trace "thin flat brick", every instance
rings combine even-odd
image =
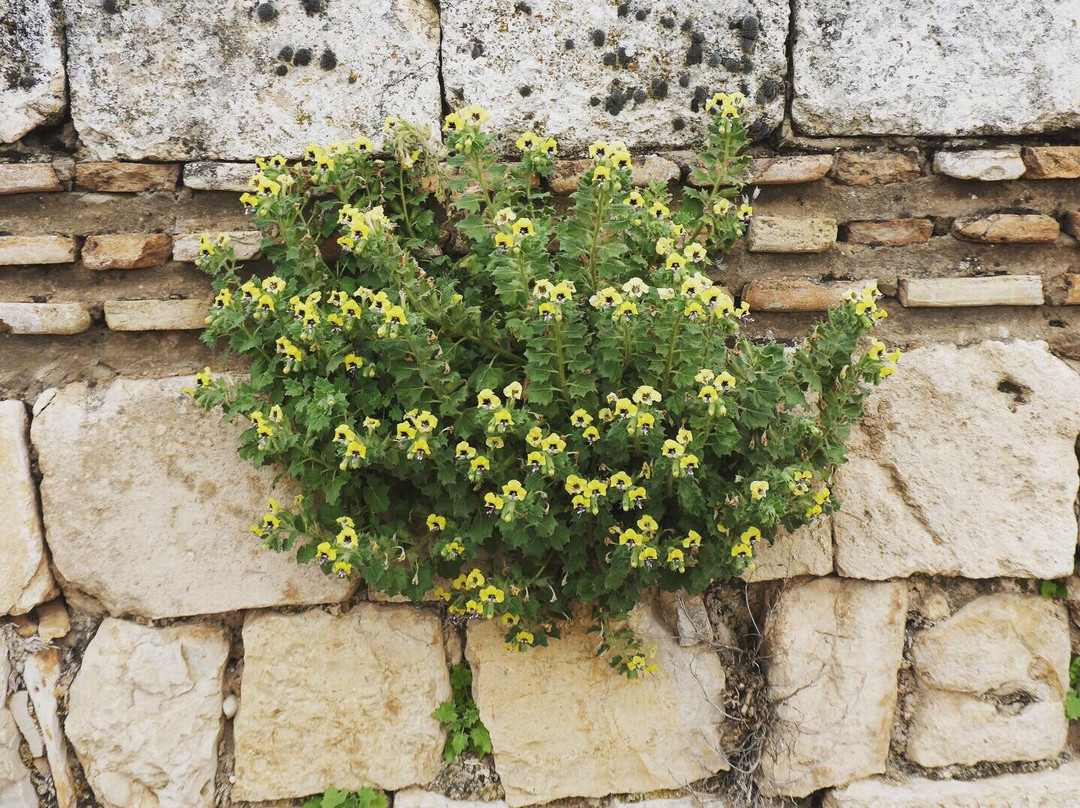
[[[1073,179],[1080,178],[1080,146],[1048,146],[1044,147],[1027,147],[1023,149],[1023,159],[1027,169],[1024,177],[1034,179]]]
[[[1066,297],[1064,301],[1065,305],[1080,305],[1080,274],[1070,273],[1065,276],[1066,288]]]
[[[860,221],[847,223],[847,242],[875,246],[899,246],[927,242],[933,233],[933,223],[930,219],[907,218],[881,221]]]
[[[1038,214],[992,214],[988,216],[969,219],[959,219],[953,222],[952,233],[954,237],[964,240],[988,243],[1038,243],[1055,241],[1060,234],[1060,227],[1056,219],[1050,216]]]
[[[669,183],[679,179],[682,172],[676,163],[666,158],[652,154],[639,157],[635,157],[632,164],[631,181],[634,186],[641,187],[653,182]],[[567,194],[576,190],[581,177],[594,166],[594,160],[565,160],[556,162],[550,181],[551,191],[556,194]]]
[[[197,190],[241,192],[247,190],[249,182],[257,169],[250,163],[210,162],[193,162],[183,165],[183,186]]]
[[[833,175],[838,183],[857,186],[870,186],[917,179],[922,174],[917,160],[909,154],[894,151],[878,150],[876,151],[842,151],[837,154]]]
[[[260,243],[263,236],[262,231],[232,231],[226,234],[230,237],[231,245],[238,260],[249,260],[260,255]],[[180,262],[194,262],[198,256],[199,245],[202,237],[201,233],[173,235],[172,260]],[[218,233],[211,233],[210,236],[216,237]]]
[[[934,172],[958,179],[985,181],[997,181],[1017,179],[1023,175],[1026,169],[1019,146],[994,149],[981,149],[962,151],[940,151],[934,154],[933,165]]]
[[[90,327],[91,319],[87,306],[80,303],[46,303],[0,302],[0,333],[7,331],[14,334],[27,335],[67,335],[85,332]]]
[[[75,260],[76,242],[72,236],[44,235],[46,236],[0,236],[0,265],[29,265],[71,263]]]
[[[903,278],[899,280],[899,299],[905,307],[968,307],[991,306],[1038,306],[1044,303],[1042,278],[1034,275],[1004,275],[1002,276],[962,278]]]
[[[800,279],[754,279],[743,288],[742,298],[753,311],[788,311],[809,312],[824,311],[841,302],[849,290],[859,290],[870,284],[877,284],[877,279],[867,279],[855,281],[844,281],[822,282]]]
[[[180,166],[175,164],[159,164],[112,162],[82,162],[75,165],[75,188],[88,191],[133,193],[149,191],[170,191],[175,189],[180,175]]]
[[[88,237],[82,251],[82,261],[87,268],[94,270],[123,269],[133,269],[159,266],[169,261],[173,242],[170,236],[165,234],[143,234],[119,233],[97,235]]]
[[[817,154],[777,157],[753,158],[749,165],[747,183],[759,185],[781,185],[813,182],[824,178],[833,167],[835,158],[830,154]]]
[[[188,299],[186,300],[117,300],[105,301],[104,306],[105,321],[110,330],[120,331],[200,330],[204,327],[210,301],[206,299]]]
[[[821,253],[831,248],[836,241],[838,226],[835,219],[802,218],[767,216],[757,216],[752,220],[747,240],[749,252],[790,253]]]
[[[27,193],[61,191],[63,187],[53,166],[49,163],[6,163],[0,165],[0,195]]]

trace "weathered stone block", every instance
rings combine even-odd
[[[636,7],[623,14],[616,5],[585,0],[548,0],[541,4],[512,4],[497,0],[450,0],[442,4],[442,70],[448,98],[455,107],[478,102],[490,110],[493,128],[510,144],[524,130],[540,127],[558,139],[562,154],[579,155],[592,140],[617,138],[638,149],[682,147],[703,143],[707,117],[698,110],[707,98],[698,87],[714,91],[742,88],[751,99],[763,99],[751,111],[751,132],[761,137],[782,120],[786,62],[784,51],[789,12],[786,2],[766,0],[751,9],[735,0],[704,0],[684,9]]]
[[[874,281],[838,281],[822,282],[800,279],[756,279],[749,282],[743,289],[742,297],[752,311],[824,311],[842,301],[845,294],[852,289],[857,290]]]
[[[996,181],[1017,179],[1025,173],[1026,167],[1021,155],[1019,147],[1007,147],[1003,148],[981,149],[962,151],[939,151],[934,154],[933,167],[936,173],[964,180]]]
[[[1080,780],[1080,762],[1070,762],[1054,770],[993,776],[981,779],[947,780],[915,778],[899,783],[877,778],[861,781],[830,792],[825,796],[823,808],[1074,808],[1077,804],[1077,784]]]
[[[835,219],[795,218],[771,216],[757,216],[752,219],[747,239],[747,249],[751,252],[790,253],[818,253],[826,251],[835,244],[838,227]]]
[[[903,306],[912,307],[1012,306],[1036,306],[1044,304],[1044,295],[1041,277],[1036,275],[1002,275],[998,276],[965,278],[901,278],[898,282],[899,298]]]
[[[238,260],[249,260],[259,256],[261,251],[260,244],[264,234],[260,231],[233,231],[226,233],[230,238],[230,243]],[[191,233],[173,236],[172,260],[182,262],[194,262],[198,256],[202,233]],[[216,232],[211,236],[217,236]]]
[[[62,186],[51,163],[0,163],[0,195],[40,192],[52,192],[62,190]]]
[[[11,713],[3,704],[4,699],[0,698],[0,804],[7,808],[39,808],[39,802],[31,781],[29,772],[22,762],[20,754],[21,734]],[[10,673],[6,636],[0,631],[0,682],[6,683]]]
[[[856,186],[871,186],[917,179],[921,174],[920,166],[916,158],[911,154],[886,150],[873,150],[869,151],[842,151],[837,154],[833,175],[835,180],[842,184]]]
[[[82,249],[81,258],[85,267],[94,270],[127,269],[145,268],[162,265],[168,261],[172,251],[172,240],[168,234],[119,233],[96,235],[88,237]]]
[[[53,561],[66,595],[86,594],[98,599],[111,614],[163,618],[271,606],[340,601],[348,597],[354,586],[323,575],[316,567],[299,567],[291,556],[265,550],[251,536],[248,527],[264,510],[273,490],[274,468],[256,468],[236,455],[236,438],[246,425],[225,423],[220,414],[203,412],[182,390],[193,385],[192,377],[156,380],[121,380],[93,388],[80,383],[44,393],[37,403],[30,435],[40,457],[42,508]],[[123,458],[123,462],[101,462],[102,458]],[[150,542],[153,553],[143,552]]]
[[[823,576],[833,573],[833,556],[831,523],[828,519],[821,518],[791,533],[781,529],[772,545],[762,544],[755,558],[755,569],[744,571],[742,578],[748,582],[776,580],[808,575]]]
[[[106,324],[110,329],[118,331],[201,330],[205,325],[209,307],[211,301],[207,299],[188,299],[184,300],[126,300],[104,301],[104,311]]]
[[[458,800],[449,798],[441,794],[417,788],[410,788],[394,794],[394,808],[507,808],[505,801]]]
[[[631,174],[631,181],[634,186],[645,186],[652,182],[669,183],[680,179],[681,169],[676,163],[658,155],[645,155],[634,159]],[[590,159],[556,161],[549,185],[554,194],[568,194],[576,190],[581,177],[596,164]]]
[[[1023,159],[1027,167],[1025,177],[1033,179],[1071,179],[1080,178],[1080,146],[1047,146],[1043,147],[1024,147],[1023,152]]]
[[[67,236],[43,235],[45,236],[0,236],[0,265],[30,265],[68,263],[75,260],[76,243],[74,238]]]
[[[753,158],[749,164],[747,182],[756,185],[781,185],[812,182],[824,178],[833,167],[835,158],[830,154]]]
[[[958,135],[1017,134],[1069,128],[1080,125],[1080,85],[1075,81],[1074,68],[1080,45],[1080,30],[1073,24],[1076,9],[1055,0],[975,7],[965,0],[912,4],[885,4],[871,0],[806,0],[795,7],[793,62],[795,91],[791,113],[797,126],[810,135]],[[1017,63],[1025,63],[1027,70],[1016,71]]]
[[[47,334],[67,335],[85,332],[91,326],[91,318],[87,306],[82,303],[42,303],[0,302],[0,332],[7,330],[14,334],[40,335]]]
[[[75,165],[75,187],[82,190],[113,193],[135,193],[151,191],[172,191],[176,186],[180,169],[179,165],[171,165],[113,162],[82,162]]]
[[[76,808],[77,799],[76,788],[70,769],[67,744],[60,723],[58,694],[61,669],[61,656],[58,648],[45,648],[26,657],[23,667],[23,679],[31,701],[42,737],[58,808]]]
[[[298,797],[322,791],[328,786],[354,790],[365,784],[392,791],[432,781],[441,768],[444,730],[431,713],[451,695],[437,612],[407,606],[360,604],[344,615],[333,616],[316,609],[293,615],[262,613],[249,615],[243,629],[245,656],[240,708],[235,723],[236,779],[232,798],[253,801]],[[332,748],[333,755],[297,755],[297,749]]]
[[[955,220],[952,227],[952,234],[956,237],[965,240],[989,243],[1029,243],[1054,242],[1060,234],[1060,227],[1055,217],[1038,214],[1008,214],[996,213],[987,216]]]
[[[1077,540],[1077,525],[1073,507],[1078,489],[1075,446],[1080,427],[1080,375],[1050,353],[1044,342],[985,342],[962,348],[944,345],[914,349],[901,358],[897,372],[870,396],[861,426],[851,432],[849,462],[838,471],[835,488],[843,506],[833,518],[837,570],[843,576],[876,579],[907,576],[917,572],[974,578],[1005,577],[1056,579],[1071,573]]]
[[[206,162],[189,162],[183,167],[183,184],[187,187],[197,190],[240,192],[247,190],[249,182],[256,171],[256,167],[250,163]]]
[[[1067,727],[1064,702],[1069,683],[1070,642],[1064,604],[1032,595],[1005,593],[982,596],[967,604],[945,622],[916,634],[912,652],[917,685],[911,727],[908,734],[907,757],[921,766],[930,767],[987,762],[1032,761],[1056,757],[1065,746]]]
[[[466,653],[474,674],[473,692],[484,723],[491,734],[496,767],[510,806],[520,806],[569,796],[602,797],[612,793],[641,792],[680,787],[729,767],[722,749],[718,701],[726,680],[715,650],[705,643],[682,648],[651,602],[633,610],[631,623],[649,646],[655,644],[659,673],[634,682],[622,677],[596,656],[597,635],[585,633],[585,616],[562,628],[564,638],[521,654],[508,654],[504,647],[504,628],[492,622],[470,623]],[[521,682],[529,682],[529,697],[522,699]]]
[[[834,578],[820,578],[788,586],[766,622],[765,633],[768,665],[768,696],[775,704],[775,720],[765,747],[758,783],[764,794],[803,797],[823,787],[839,785],[885,770],[897,697],[897,675],[902,658],[908,597],[905,582],[871,584]]]
[[[1066,275],[1066,297],[1064,301],[1065,305],[1080,305],[1080,274],[1072,273]]]
[[[36,488],[32,477],[28,437],[28,422],[25,405],[19,400],[0,401],[0,558],[4,559],[0,578],[0,617],[9,613],[24,614],[57,593],[48,564],[37,506]]]
[[[440,116],[438,65],[439,21],[437,9],[427,0],[409,0],[378,6],[359,0],[336,0],[332,3],[272,3],[271,14],[258,14],[252,4],[222,4],[216,0],[170,0],[157,4],[150,14],[142,7],[124,6],[111,15],[98,0],[63,0],[68,22],[67,46],[73,122],[88,150],[98,159],[239,160],[277,153],[299,157],[310,143],[353,139],[359,135],[380,136],[384,119],[391,113],[421,123],[435,123]]]
[[[212,808],[215,804],[214,782],[217,765],[217,746],[222,730],[222,677],[230,646],[222,628],[203,623],[155,629],[116,619],[105,619],[88,646],[71,689],[65,729],[99,804],[104,808],[151,805],[161,808]]]
[[[0,143],[12,143],[39,126],[57,121],[66,103],[62,17],[54,3],[47,0],[9,0],[0,12],[0,103]]]
[[[933,223],[930,219],[906,218],[882,221],[858,221],[847,223],[847,242],[875,246],[900,246],[927,242],[933,233]]]

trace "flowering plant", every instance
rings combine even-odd
[[[564,214],[545,190],[558,149],[555,140],[529,131],[518,138],[519,160],[500,163],[479,106],[446,116],[444,161],[427,132],[395,118],[387,122],[386,159],[377,159],[369,140],[310,148],[304,161],[264,160],[242,200],[265,235],[261,245],[275,273],[267,278],[243,277],[228,242],[205,238],[199,264],[214,277],[216,295],[204,336],[250,358],[250,377],[237,383],[203,372],[193,393],[200,403],[249,420],[240,453],[258,464],[278,463],[304,490],[290,505],[272,502],[253,533],[270,549],[287,550],[337,576],[360,575],[372,589],[417,599],[434,594],[457,619],[499,619],[511,651],[546,644],[575,601],[590,604],[610,664],[633,678],[653,667],[636,637],[612,623],[652,588],[701,592],[710,582],[737,575],[750,565],[762,543],[836,509],[829,476],[844,459],[844,442],[872,385],[890,373],[898,356],[877,340],[859,353],[860,338],[883,316],[873,287],[852,294],[794,348],[739,336],[748,309],[706,274],[745,231],[753,211],[740,181],[747,164],[742,95],[719,94],[708,102],[709,140],[678,207],[662,185],[634,188],[631,155],[621,143],[598,142]]]

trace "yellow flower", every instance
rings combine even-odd
[[[658,553],[655,547],[648,546],[642,549],[638,555],[638,563],[643,564],[647,567],[651,566],[652,562],[656,561],[658,557]]]
[[[644,487],[639,487],[641,486],[630,489],[627,495],[627,499],[630,506],[640,508],[647,498],[647,493]]]
[[[433,513],[428,515],[426,522],[427,527],[429,531],[441,531],[445,529],[447,522],[445,517]]]
[[[342,443],[346,444],[351,441],[355,440],[355,433],[347,424],[342,424],[336,427],[333,440],[337,443]]]
[[[753,208],[750,204],[743,203],[739,207],[736,213],[737,217],[744,222],[749,220],[753,214]]]
[[[369,416],[364,418],[363,425],[369,432],[374,430],[378,428],[381,424],[380,420]]]
[[[497,232],[494,238],[495,247],[502,252],[509,250],[514,244],[514,239],[511,234],[503,232]]]
[[[604,141],[596,141],[589,145],[589,156],[594,159],[603,159],[609,154],[609,144]]]
[[[703,261],[707,254],[705,248],[697,242],[690,244],[684,249],[685,258],[694,263],[699,263]]]
[[[545,451],[551,454],[558,454],[565,450],[566,444],[564,440],[558,435],[552,434],[544,438],[541,443],[541,448]]]
[[[753,500],[760,500],[764,498],[769,490],[770,486],[768,481],[760,480],[752,481],[750,485],[751,496]]]
[[[589,426],[583,431],[582,436],[590,445],[601,437],[600,436],[599,432],[595,426]]]
[[[619,305],[612,317],[614,321],[622,320],[625,322],[629,322],[631,318],[638,314],[638,310],[635,304],[629,301],[625,301]]]
[[[666,439],[662,447],[661,452],[665,457],[672,459],[682,456],[684,454],[685,450],[684,446],[676,440]]]
[[[722,216],[727,214],[733,207],[732,203],[727,198],[720,198],[713,206],[712,210],[714,214]]]
[[[549,321],[553,318],[558,321],[562,321],[562,312],[550,302],[544,301],[538,308],[538,312],[544,321]]]
[[[705,385],[700,389],[698,397],[707,403],[710,403],[714,401],[718,398],[718,393],[715,387],[711,385]]]
[[[830,489],[826,486],[816,493],[814,499],[818,504],[822,504],[829,499],[831,493]]]
[[[504,438],[497,436],[489,436],[485,442],[487,447],[491,449],[500,449],[504,447]]]
[[[646,536],[652,536],[658,529],[658,524],[652,516],[648,515],[644,515],[638,520],[637,525]]]
[[[607,492],[607,484],[600,480],[592,480],[588,482],[587,492],[591,499],[606,496]]]
[[[699,467],[699,460],[695,454],[687,454],[680,457],[679,462],[680,470],[688,476],[693,476],[694,471]]]
[[[872,340],[872,344],[870,348],[867,352],[867,354],[871,359],[880,360],[887,347],[885,343],[875,338]]]
[[[680,269],[686,266],[687,260],[683,255],[677,252],[670,252],[665,259],[665,264],[668,269]]]
[[[481,616],[484,610],[482,604],[471,599],[466,602],[465,609],[467,614],[472,617]]]
[[[512,642],[506,645],[507,650],[520,652],[524,651],[525,647],[533,644],[535,639],[533,634],[527,631],[521,630],[515,636]]]
[[[336,560],[337,555],[337,550],[328,542],[321,542],[316,549],[316,560],[320,563]]]
[[[491,425],[491,429],[503,431],[514,424],[514,420],[510,410],[504,408],[497,411],[493,417]]]
[[[620,471],[612,475],[608,481],[610,486],[622,490],[628,488],[632,483],[631,477],[626,472]]]
[[[521,399],[523,394],[523,387],[520,382],[514,381],[504,387],[502,392],[507,399],[516,401]]]
[[[752,556],[753,552],[752,546],[746,543],[738,543],[733,546],[731,552],[731,556],[738,558],[747,558]]]
[[[333,573],[337,574],[341,578],[347,577],[352,571],[352,565],[347,561],[342,560],[335,563],[332,568]]]
[[[545,299],[549,298],[555,286],[549,281],[545,279],[541,279],[534,284],[533,292],[533,296],[539,299]]]
[[[636,424],[637,430],[641,432],[642,435],[647,434],[653,427],[655,423],[655,419],[652,414],[647,412],[638,414]]]
[[[510,613],[506,613],[501,616],[501,621],[506,628],[511,628],[517,625],[520,620],[520,616]]]
[[[762,539],[762,534],[759,528],[752,526],[747,529],[741,534],[740,539],[743,544],[748,544],[754,541],[758,541]]]
[[[682,540],[683,547],[689,549],[696,549],[701,546],[702,538],[700,534],[694,530],[690,530],[687,537]]]
[[[420,432],[425,433],[434,431],[437,427],[438,423],[438,419],[429,411],[425,410],[413,419],[413,423]]]
[[[511,231],[517,238],[522,238],[536,234],[536,232],[531,219],[522,217],[514,221],[511,226]]]
[[[477,400],[478,407],[489,410],[501,406],[501,401],[490,388],[485,388],[478,393]]]
[[[443,131],[446,132],[455,132],[463,130],[465,127],[465,122],[455,111],[446,116],[444,120]]]
[[[465,551],[465,547],[458,541],[451,541],[444,546],[440,551],[440,555],[445,559],[452,560],[463,555]]]
[[[485,496],[484,500],[488,513],[492,513],[502,510],[504,503],[503,499],[492,492],[488,492]]]
[[[612,421],[614,417],[612,412],[610,408],[604,407],[599,410],[597,416],[601,422],[608,422]]]
[[[640,533],[632,528],[629,528],[621,533],[619,540],[619,545],[624,545],[631,544],[635,546],[640,546],[646,541],[645,537]]]
[[[480,473],[490,470],[490,462],[485,456],[475,456],[470,462],[470,470],[474,473]]]
[[[485,585],[486,579],[479,569],[474,568],[471,572],[468,573],[465,583],[466,589],[474,589]]]
[[[472,124],[477,125],[481,125],[490,120],[490,116],[484,108],[478,104],[474,104],[467,107],[460,112],[463,119]]]
[[[428,442],[424,437],[416,440],[411,444],[407,454],[407,459],[415,459],[422,460],[431,454],[431,451]]]
[[[668,218],[670,215],[670,209],[660,201],[658,199],[649,209],[649,213],[658,219]]]
[[[542,142],[540,149],[547,155],[553,157],[558,153],[557,142],[554,138],[549,137]]]
[[[502,603],[504,600],[504,591],[493,585],[490,585],[485,588],[480,590],[478,594],[481,600],[491,603]]]
[[[339,546],[348,549],[355,547],[358,541],[358,537],[353,527],[349,526],[344,526],[338,533],[336,537],[336,541]]]
[[[642,385],[637,388],[632,397],[633,401],[642,404],[654,404],[659,403],[662,399],[660,393],[651,386],[647,385]]]
[[[460,441],[455,448],[455,457],[458,459],[471,459],[476,456],[476,450],[466,441]]]
[[[412,424],[404,421],[396,425],[396,439],[401,442],[412,439],[416,437],[416,430]]]
[[[610,179],[610,168],[605,165],[598,165],[593,168],[591,179],[598,184],[602,184]]]
[[[704,310],[698,301],[694,300],[684,308],[684,315],[690,320],[695,321],[704,315]]]
[[[570,494],[578,494],[582,493],[586,490],[588,483],[585,479],[573,474],[567,476],[565,483],[565,490]]]
[[[437,598],[448,602],[451,598],[451,593],[442,587],[437,587],[432,591],[432,595]]]
[[[518,480],[512,480],[502,486],[502,492],[503,496],[512,501],[517,501],[522,500],[526,497],[527,492]]]
[[[394,305],[388,309],[385,316],[388,323],[392,325],[406,325],[407,323],[406,313],[402,307],[398,305]]]
[[[518,138],[515,145],[522,153],[535,149],[539,144],[539,137],[532,131],[527,131]]]
[[[635,416],[638,412],[638,408],[630,399],[622,398],[618,398],[615,403],[614,412],[615,416],[621,418],[630,418]]]
[[[551,292],[551,299],[555,302],[561,304],[572,300],[575,289],[571,281],[562,281],[554,286]]]
[[[593,418],[587,411],[582,408],[579,408],[572,413],[570,419],[573,426],[580,428],[588,426],[589,424],[593,422]]]
[[[692,431],[684,428],[680,428],[677,433],[676,438],[677,442],[684,446],[688,445],[693,439]]]
[[[671,568],[677,570],[682,571],[685,567],[684,554],[682,550],[677,548],[670,548],[668,551],[666,561]]]
[[[734,388],[736,384],[736,378],[726,371],[719,374],[715,379],[716,385],[721,390],[726,391]]]
[[[538,472],[546,466],[547,462],[546,456],[542,452],[534,451],[527,454],[526,462],[533,472]]]
[[[645,204],[645,198],[637,191],[632,191],[623,201],[625,204],[635,208],[643,207]]]

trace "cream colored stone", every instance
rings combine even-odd
[[[781,185],[812,182],[824,178],[833,167],[834,157],[830,153],[809,155],[753,158],[749,164],[747,183],[755,185]]]
[[[32,477],[28,438],[28,422],[25,405],[20,400],[0,401],[0,558],[3,562],[0,568],[0,616],[12,613],[22,615],[56,594],[56,588],[48,564],[37,503],[36,488]],[[3,682],[0,680],[0,700],[3,695]],[[4,310],[0,307],[0,321]]]
[[[26,690],[19,690],[12,694],[8,701],[8,709],[19,731],[27,745],[28,750],[32,758],[41,758],[44,754],[44,741],[36,722],[31,712],[29,694]]]
[[[901,278],[898,285],[900,302],[905,306],[912,307],[1018,306],[1035,306],[1044,304],[1044,294],[1041,276],[1034,275],[1002,275],[998,276],[963,278]]]
[[[905,218],[889,220],[849,222],[846,227],[848,243],[876,246],[901,246],[909,244],[926,243],[932,235],[934,226],[931,219]]]
[[[105,301],[104,310],[106,325],[115,331],[200,330],[204,328],[211,299],[186,299],[184,300],[119,300]]]
[[[1004,148],[980,149],[961,151],[939,151],[934,154],[933,165],[935,173],[966,180],[995,181],[1018,179],[1027,170],[1018,147],[1006,147]]]
[[[171,254],[172,244],[171,237],[165,234],[118,233],[89,236],[84,244],[81,255],[82,261],[85,267],[92,270],[135,269],[159,266],[167,262]]]
[[[1042,147],[1024,147],[1023,152],[1023,158],[1027,168],[1024,178],[1041,179],[1071,179],[1080,178],[1080,146],[1046,146]]]
[[[1064,702],[1069,683],[1069,633],[1064,604],[1032,595],[1003,593],[981,596],[963,607],[945,622],[917,634],[912,651],[917,685],[912,721],[908,734],[907,758],[926,767],[987,762],[1033,761],[1055,757],[1065,746],[1067,729]]]
[[[0,265],[36,265],[68,263],[75,261],[76,243],[74,237],[58,235],[42,235],[40,236],[0,236]]]
[[[50,549],[65,592],[84,593],[98,599],[112,614],[163,618],[272,606],[344,601],[356,585],[326,576],[313,566],[298,566],[290,555],[265,550],[252,538],[248,527],[264,512],[276,472],[272,467],[257,468],[236,454],[237,437],[246,425],[225,423],[219,412],[205,413],[182,390],[194,385],[191,377],[156,380],[120,380],[92,388],[80,383],[44,393],[39,400],[31,431],[42,474],[41,499]],[[118,462],[103,463],[101,458],[117,458]]]
[[[297,614],[252,613],[243,628],[245,666],[235,730],[236,779],[232,798],[253,801],[298,797],[322,791],[329,786],[353,790],[365,784],[392,791],[432,781],[442,767],[443,727],[430,713],[452,696],[443,652],[440,622],[435,611],[401,605],[359,604],[346,614],[335,617],[317,609]],[[298,749],[331,748],[335,753],[317,756],[295,754]]]
[[[633,158],[631,184],[637,187],[642,187],[654,182],[669,183],[678,180],[681,174],[681,169],[676,163],[666,158],[653,154]],[[556,194],[568,194],[577,189],[579,181],[583,175],[592,170],[595,163],[591,158],[577,160],[557,160],[550,181],[551,191]]]
[[[251,163],[209,162],[188,162],[183,169],[183,184],[187,187],[198,190],[240,192],[247,190],[249,182],[256,171],[256,167]]]
[[[885,770],[897,697],[897,675],[902,659],[908,600],[905,582],[876,583],[854,582],[836,578],[821,578],[788,585],[765,624],[765,646],[769,697],[774,703],[774,721],[767,739],[758,780],[764,794],[802,797],[824,787],[838,785]]]
[[[1065,278],[1066,282],[1066,296],[1064,302],[1065,305],[1080,305],[1080,274],[1074,273],[1068,273]]]
[[[1080,762],[1070,762],[1055,770],[1001,775],[979,779],[935,780],[915,777],[903,782],[893,782],[880,778],[859,781],[825,795],[823,808],[1076,808],[1080,803]]]
[[[870,396],[861,425],[851,432],[848,463],[838,470],[835,488],[842,506],[834,518],[836,565],[841,576],[880,579],[923,573],[977,578],[1010,577],[1057,579],[1073,571],[1078,528],[1073,508],[1077,493],[1076,439],[1080,429],[1080,377],[1039,342],[985,342],[962,348],[940,345],[911,350],[900,359],[896,372]]]
[[[870,186],[918,179],[921,173],[918,161],[913,154],[887,150],[852,151],[848,150],[837,153],[833,175],[837,182],[847,185],[860,186]]]
[[[68,634],[71,628],[70,618],[62,600],[58,599],[41,605],[35,610],[39,622],[38,629],[38,634],[42,641],[47,642],[64,637]]]
[[[110,618],[103,622],[87,649],[71,689],[65,729],[101,808],[128,808],[133,805],[160,808],[212,808],[215,804],[214,782],[217,764],[217,746],[222,730],[222,676],[230,647],[223,629],[206,623],[156,629]]]
[[[27,656],[24,663],[23,678],[31,699],[43,739],[51,777],[55,791],[58,808],[76,808],[77,792],[70,770],[66,744],[60,725],[57,687],[61,669],[59,650],[50,648]]]
[[[60,335],[68,335],[82,333],[89,329],[92,319],[85,303],[44,303],[0,302],[0,334],[7,330],[14,334],[37,335],[55,334]]]
[[[848,291],[860,289],[868,284],[876,284],[878,279],[870,279],[859,281],[835,281],[821,282],[813,280],[795,279],[754,279],[744,286],[742,297],[752,311],[824,311],[841,302]]]
[[[768,581],[807,575],[820,576],[830,575],[833,571],[832,529],[830,519],[822,518],[793,532],[780,529],[772,545],[762,544],[755,557],[755,569],[743,571],[742,578],[748,582]]]
[[[752,219],[747,239],[747,249],[751,252],[784,253],[821,253],[831,248],[836,242],[838,226],[835,219],[802,218],[771,216],[756,216]]]
[[[38,808],[39,803],[30,778],[29,772],[23,764],[20,755],[21,733],[12,715],[0,700],[0,805],[4,808]],[[0,694],[2,694],[10,673],[6,638],[4,632],[0,631]]]
[[[963,240],[987,243],[1046,243],[1053,242],[1060,236],[1060,225],[1054,217],[1042,214],[1016,214],[996,213],[987,216],[955,220],[951,231],[954,236]]]
[[[0,163],[0,195],[61,191],[62,187],[51,163]]]
[[[633,610],[631,623],[648,648],[655,645],[659,673],[634,682],[623,678],[596,655],[597,635],[585,632],[589,620],[580,613],[573,623],[560,627],[564,638],[520,654],[505,651],[502,627],[492,622],[470,623],[465,652],[473,671],[473,693],[493,743],[495,762],[510,807],[574,796],[601,797],[609,794],[678,788],[729,767],[722,745],[720,701],[726,681],[717,653],[706,643],[683,649],[653,603],[648,602]]]
[[[409,788],[394,794],[394,808],[506,808],[506,803],[502,801],[458,800],[450,798],[438,793],[416,788]]]
[[[674,592],[658,590],[656,594],[660,611],[668,627],[677,638],[679,646],[688,647],[702,643],[711,644],[717,642],[717,633],[712,626],[702,595],[691,596],[684,591]]]
[[[66,94],[63,14],[51,0],[8,0],[4,4],[2,22],[0,26],[0,143],[13,143],[37,127],[57,121],[66,106]]]
[[[176,165],[115,162],[82,162],[75,165],[75,186],[79,189],[99,192],[116,193],[133,193],[153,191],[170,191],[175,188],[179,175],[180,167]]]
[[[260,242],[264,236],[261,231],[231,231],[226,234],[230,237],[230,243],[238,260],[249,260],[261,256]],[[199,247],[203,233],[191,233],[173,236],[172,260],[180,262],[195,262],[199,254]],[[220,234],[211,231],[210,236],[215,237]]]

